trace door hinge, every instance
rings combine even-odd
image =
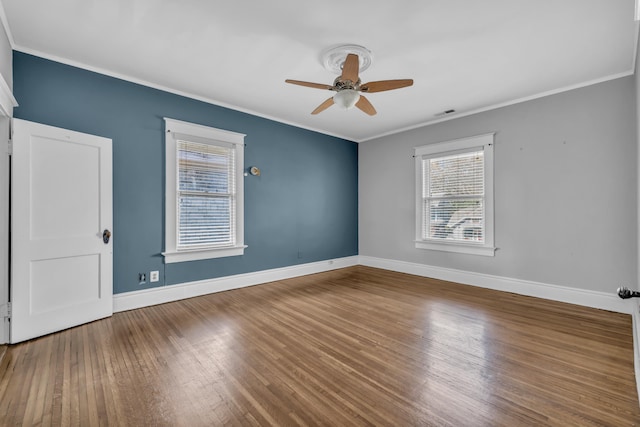
[[[11,318],[11,302],[8,302],[8,303],[0,305],[0,318]]]
[[[12,140],[9,140],[7,144],[7,153],[8,155],[12,155],[13,153],[13,145]]]

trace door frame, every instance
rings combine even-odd
[[[10,325],[9,320],[10,311],[9,306],[10,285],[9,278],[10,252],[10,162],[11,150],[10,139],[11,119],[13,115],[13,108],[17,106],[16,101],[2,76],[0,75],[0,328],[0,344],[4,344],[9,342]]]
[[[0,344],[4,344],[9,342],[9,294],[10,239],[9,240],[10,220],[10,146],[9,142],[10,122],[10,118],[0,114],[0,206],[3,206],[0,210]]]

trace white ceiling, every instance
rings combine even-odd
[[[456,116],[633,73],[637,27],[634,21],[634,0],[394,0],[327,0],[312,2],[285,0],[1,0],[14,49],[35,54],[310,129],[359,142],[436,121],[443,110],[456,109]],[[361,76],[363,81],[414,78],[414,87],[366,95],[379,113],[371,117],[356,109],[346,111],[334,106],[314,117],[309,113],[333,92],[285,84],[285,78],[331,84],[335,76],[322,67],[319,54],[328,47],[346,43],[363,45],[373,52],[373,64]]]

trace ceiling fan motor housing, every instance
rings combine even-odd
[[[361,80],[359,78],[356,82],[352,82],[349,80],[342,80],[342,76],[338,76],[334,81],[334,90],[339,91],[347,89],[358,90],[360,89]]]

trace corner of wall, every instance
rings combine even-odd
[[[12,58],[14,45],[14,41],[2,3],[0,1],[0,73],[11,88],[12,86]]]
[[[635,306],[635,310],[632,312],[633,332],[633,344],[635,376],[638,395],[640,402],[640,302]]]
[[[637,279],[636,288],[640,290],[640,77],[638,72],[640,59],[638,53],[640,46],[640,25],[637,20],[640,10],[638,1],[636,1],[636,44],[634,54],[634,65],[635,101],[636,113],[635,111],[636,129],[636,147],[637,151],[636,162],[636,176],[637,187],[636,191],[637,203],[637,247],[636,245],[637,255],[636,259]],[[632,314],[633,329],[634,361],[636,383],[638,390],[638,396],[640,400],[640,303],[637,303]]]
[[[0,115],[4,115],[12,117],[13,113],[13,108],[18,105],[12,93],[13,79],[13,71],[12,64],[13,50],[12,52],[13,42],[12,37],[8,25],[2,4],[0,2]]]

